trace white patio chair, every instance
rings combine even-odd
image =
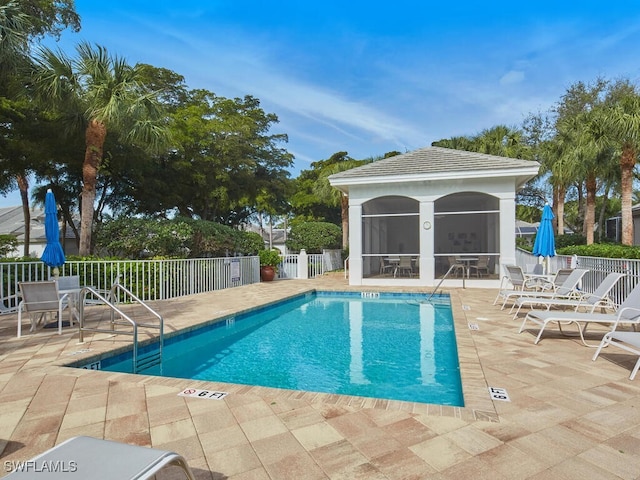
[[[490,274],[489,269],[490,256],[479,256],[478,261],[474,264],[469,265],[470,272],[474,270],[476,277],[480,278],[483,274],[488,276]]]
[[[550,297],[524,296],[517,298],[514,304],[517,308],[513,318],[516,319],[523,305],[529,305],[532,309],[536,306],[541,306],[548,310],[552,308],[559,308],[561,309],[572,308],[576,311],[582,309],[593,313],[597,307],[608,308],[615,308],[609,297],[609,293],[620,279],[626,275],[622,273],[610,272],[592,293],[579,293],[578,298],[570,298],[554,296]]]
[[[383,275],[388,274],[392,275],[395,271],[397,264],[392,263],[390,262],[388,257],[385,257],[380,260],[380,274]]]
[[[413,269],[412,260],[410,256],[401,256],[397,268],[397,273],[402,276],[403,274],[407,274],[407,276],[412,277],[413,273]]]
[[[534,293],[535,291],[539,291],[539,283],[535,280],[527,278],[520,266],[514,265],[504,265],[506,275],[502,277],[500,287],[497,295],[493,303],[495,305],[501,297],[504,299],[500,309],[503,309],[508,301],[513,297],[527,292]],[[510,284],[511,288],[507,288]]]
[[[43,281],[39,282],[19,282],[19,286],[22,296],[22,300],[19,305],[18,312],[17,338],[21,338],[22,320],[22,316],[23,312],[29,314],[31,325],[30,331],[33,332],[39,323],[43,321],[47,314],[56,313],[58,321],[58,333],[62,334],[62,312],[68,301],[67,294],[59,295],[56,281]]]
[[[460,272],[463,277],[465,274],[465,266],[464,264],[460,262],[458,258],[454,256],[448,256],[449,268],[450,266],[451,273],[456,275],[456,278]]]
[[[73,325],[74,316],[79,323],[79,310],[78,312],[81,288],[79,275],[71,275],[69,276],[50,277],[50,281],[56,281],[58,288],[59,295],[67,294],[66,300],[64,302],[63,307],[66,308],[68,307],[70,312],[70,325]]]
[[[523,321],[520,328],[519,333],[522,333],[528,321],[541,326],[534,343],[539,343],[541,336],[548,324],[555,322],[558,326],[560,333],[566,335],[563,330],[563,325],[575,324],[582,342],[585,346],[592,347],[598,346],[589,344],[585,341],[584,334],[590,324],[597,324],[607,326],[612,326],[612,330],[622,323],[636,327],[640,324],[640,282],[634,288],[627,296],[616,312],[611,314],[603,313],[580,312],[572,311],[532,310],[528,312]]]
[[[135,479],[150,479],[165,467],[173,465],[179,467],[187,480],[196,480],[185,458],[174,452],[126,444],[113,441],[97,439],[92,437],[80,436],[67,440],[26,462],[37,466],[57,464],[58,468],[42,469],[34,473],[33,469],[16,470],[3,478],[12,480],[27,479],[37,479],[45,480],[50,479],[73,478],[92,480]]]
[[[508,294],[508,298],[514,299],[510,312],[512,314],[517,305],[517,300],[524,297],[528,298],[530,297],[556,299],[563,299],[579,298],[580,294],[579,286],[582,279],[587,272],[587,269],[574,269],[568,277],[559,285],[549,283],[544,285],[536,284],[535,280],[528,280],[533,283],[533,287],[529,291],[512,292]]]
[[[636,331],[619,331],[615,330],[605,334],[592,359],[594,361],[596,360],[604,347],[613,346],[620,348],[626,351],[639,356],[639,357],[629,376],[629,380],[633,380],[640,368],[640,332]]]

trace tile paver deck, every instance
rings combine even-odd
[[[531,332],[518,334],[519,322],[493,304],[495,289],[453,289],[451,293],[466,407],[460,408],[208,382],[67,368],[63,365],[127,345],[131,340],[95,334],[79,346],[77,331],[67,328],[61,337],[49,329],[15,339],[15,316],[0,317],[0,454],[3,476],[16,462],[26,460],[75,435],[86,435],[176,451],[185,456],[199,479],[407,479],[571,479],[575,478],[640,479],[640,382],[627,380],[635,358],[619,352],[606,352],[595,362],[590,361],[593,351],[571,338],[560,338],[551,331],[535,346]],[[314,280],[264,283],[154,304],[165,318],[167,333],[313,289],[351,289],[340,276],[330,275]],[[176,395],[187,387],[226,391],[230,394],[222,401],[189,398]],[[506,388],[511,402],[491,401],[488,386]]]

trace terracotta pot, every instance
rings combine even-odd
[[[273,281],[275,277],[276,273],[275,268],[271,266],[263,266],[261,267],[260,268],[260,277],[262,281]]]

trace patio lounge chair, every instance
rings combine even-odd
[[[15,471],[4,477],[11,480],[28,479],[51,479],[72,478],[96,480],[129,479],[149,479],[166,466],[173,465],[181,469],[187,479],[194,480],[195,478],[185,459],[177,453],[83,436],[79,436],[65,441],[28,461],[24,465],[34,465],[41,468],[34,472],[33,467]],[[56,465],[58,468],[42,468],[47,465]]]
[[[42,281],[40,282],[19,282],[19,286],[22,296],[22,300],[19,305],[18,310],[18,316],[17,337],[21,338],[22,318],[23,312],[28,313],[31,321],[31,333],[35,330],[37,326],[47,314],[53,313],[57,313],[58,325],[58,333],[62,334],[62,312],[68,302],[67,294],[59,295],[56,281]],[[34,318],[38,316],[37,320]]]
[[[541,336],[548,324],[553,322],[557,323],[560,333],[564,334],[562,327],[564,325],[575,324],[582,342],[586,346],[593,347],[597,346],[589,344],[585,341],[584,334],[589,324],[610,325],[614,328],[622,323],[637,326],[640,322],[640,284],[639,282],[627,296],[615,313],[600,313],[568,311],[534,310],[529,311],[522,322],[519,333],[523,332],[528,321],[530,321],[540,326],[540,329],[534,343],[539,343]]]
[[[549,310],[552,308],[557,308],[564,309],[572,307],[576,311],[584,308],[591,313],[598,307],[609,308],[615,307],[609,298],[609,293],[615,285],[625,274],[611,271],[592,293],[580,293],[577,298],[558,298],[554,296],[550,297],[524,296],[517,298],[514,304],[517,308],[513,318],[516,319],[523,305],[528,305],[532,308],[535,306],[542,306]]]
[[[528,290],[532,290],[536,288],[535,282],[530,282],[525,275],[521,267],[514,265],[504,265],[506,275],[502,277],[500,287],[497,295],[493,303],[495,305],[501,297],[504,298],[501,308],[503,310],[511,295]],[[509,284],[512,288],[507,288]]]
[[[604,347],[611,346],[615,346],[639,356],[637,361],[629,376],[629,380],[633,380],[640,368],[640,332],[636,331],[618,331],[614,330],[605,334],[592,359],[594,361],[595,361]]]
[[[575,269],[559,284],[545,280],[541,277],[528,277],[522,271],[521,267],[510,265],[505,266],[508,273],[509,281],[513,284],[515,288],[511,290],[499,290],[498,295],[494,301],[494,305],[501,296],[504,300],[501,308],[503,309],[509,300],[523,296],[527,296],[546,297],[550,298],[555,297],[559,298],[566,297],[576,293],[576,288],[580,281],[587,271],[583,269]],[[513,311],[515,303],[511,306]]]
[[[511,308],[510,313],[512,313],[516,306],[517,299],[523,297],[531,297],[557,299],[566,298],[578,298],[580,294],[578,287],[583,277],[588,271],[584,269],[574,269],[571,273],[561,284],[557,285],[554,283],[548,282],[538,285],[538,290],[531,290],[519,292],[513,292],[508,296],[515,298]]]

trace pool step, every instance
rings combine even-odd
[[[157,350],[151,351],[143,354],[139,354],[136,364],[136,371],[132,373],[140,373],[145,370],[154,366],[161,364],[162,360],[161,349]]]

